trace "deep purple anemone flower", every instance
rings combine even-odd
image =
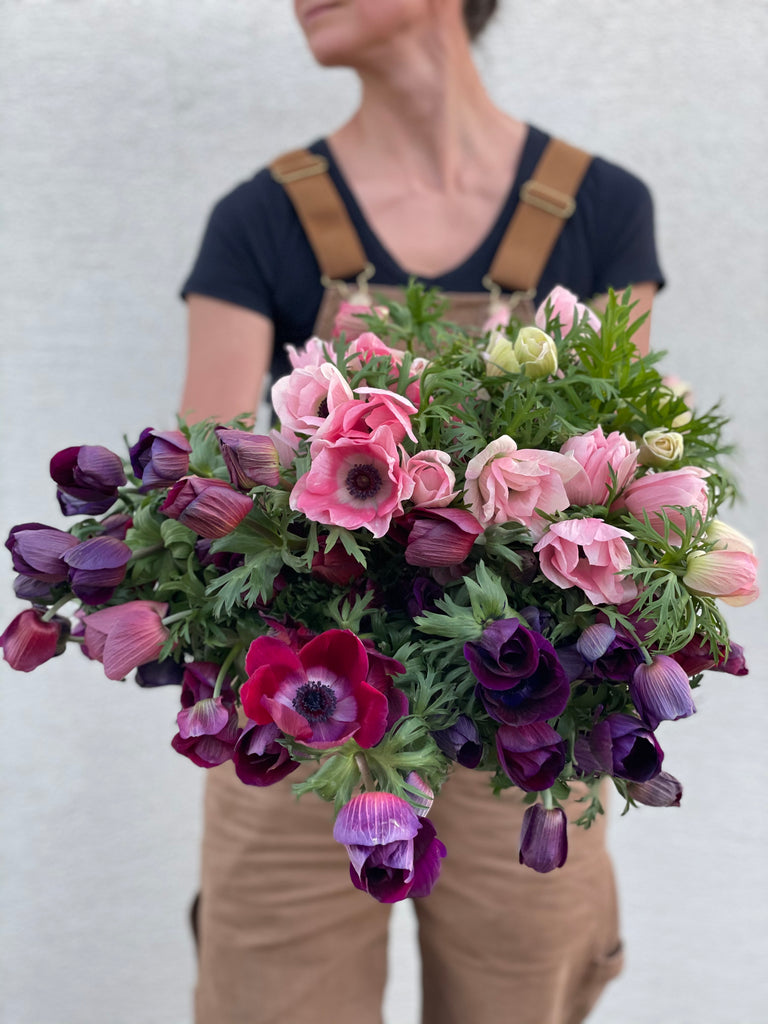
[[[612,714],[594,726],[589,734],[577,737],[575,748],[575,759],[578,769],[585,774],[607,774],[632,781],[645,782],[654,777],[660,772],[664,754],[653,733],[644,722],[633,716],[625,714]]]
[[[188,472],[191,446],[184,434],[180,430],[158,431],[152,428],[145,428],[141,433],[137,442],[129,448],[130,459],[134,474],[142,481],[142,490],[169,485],[178,480]]]
[[[118,488],[127,482],[120,457],[110,450],[102,446],[83,445],[66,448],[54,455],[50,463],[50,476],[58,484],[57,495],[62,512],[66,515],[98,515],[106,512],[116,501]]]
[[[113,537],[106,536],[89,539],[68,550],[63,557],[69,569],[70,584],[76,596],[86,604],[95,605],[107,602],[112,596],[116,587],[121,583],[125,576],[127,564],[132,554],[130,547],[123,542]]]
[[[274,442],[269,436],[253,434],[247,431],[218,427],[215,431],[230,478],[231,486],[248,491],[255,485],[264,484],[274,487],[278,486],[280,465],[277,449]]]
[[[234,705],[234,695],[230,687],[225,685],[219,698],[213,697],[219,665],[207,662],[195,662],[186,664],[184,674],[180,699],[182,707],[177,717],[179,731],[171,742],[172,747],[201,767],[210,768],[232,759],[235,745],[240,734],[237,712]]]
[[[549,719],[561,713],[568,702],[570,691],[568,678],[551,643],[539,633],[529,629],[517,619],[496,620],[485,628],[479,640],[465,643],[464,654],[479,684],[478,692],[488,713],[495,719],[504,724],[519,726]]]
[[[161,512],[185,525],[204,538],[215,539],[223,537],[234,530],[253,508],[253,502],[249,497],[235,490],[224,480],[191,476],[180,480],[171,487],[165,500],[160,507]]]
[[[346,846],[350,861],[350,877],[356,888],[367,892],[380,902],[395,903],[409,896],[418,897],[429,895],[439,875],[440,861],[446,854],[445,846],[437,839],[433,824],[426,818],[420,818],[407,801],[390,793],[380,792],[365,792],[353,798],[340,811],[334,827],[334,839]]]
[[[461,715],[454,724],[446,729],[435,731],[432,735],[441,751],[449,758],[467,768],[472,769],[476,768],[482,759],[483,751],[483,745],[475,722],[466,715]]]
[[[629,690],[632,700],[641,716],[653,730],[658,727],[661,721],[671,721],[690,716],[695,713],[695,706],[691,694],[690,682],[683,668],[671,657],[664,655],[653,655],[650,665],[644,662],[637,667],[629,683]]]
[[[3,650],[5,661],[16,671],[30,672],[64,651],[69,628],[67,620],[57,616],[47,622],[43,620],[43,610],[32,608],[23,611],[16,616],[0,636],[0,646]]]
[[[637,642],[625,634],[616,630],[607,623],[597,622],[585,629],[579,638],[576,645],[580,654],[590,666],[592,674],[599,679],[605,679],[616,682],[626,682],[631,678],[635,670],[644,660]]]
[[[682,784],[673,776],[667,772],[661,771],[653,778],[645,782],[630,782],[627,787],[628,796],[638,803],[650,806],[680,806],[683,791]]]
[[[367,682],[369,663],[365,647],[357,636],[349,630],[327,630],[308,642],[298,652],[276,637],[262,636],[253,641],[246,656],[246,669],[249,677],[240,690],[242,706],[247,716],[259,726],[274,722],[284,733],[314,748],[325,749],[342,744],[352,737],[363,748],[372,747],[381,740],[386,728],[388,704],[386,695]]]
[[[56,584],[67,580],[69,569],[63,557],[69,549],[77,546],[80,542],[70,533],[38,523],[25,523],[12,527],[5,545],[11,553],[14,570],[25,577],[49,584]]]
[[[258,786],[269,786],[279,781],[299,767],[299,762],[292,759],[287,749],[277,741],[281,735],[280,730],[272,723],[265,725],[250,723],[243,731],[234,747],[233,758],[236,773],[239,779],[246,784]]]
[[[536,803],[525,810],[520,839],[519,862],[539,872],[544,873],[562,867],[567,858],[567,819],[564,811],[560,807],[546,809],[541,803]]]
[[[566,742],[547,722],[537,722],[529,725],[519,726],[500,725],[496,735],[496,745],[499,761],[504,771],[515,784],[526,791],[540,791],[550,788],[565,766],[566,754]]]
[[[155,688],[168,685],[182,685],[185,666],[170,657],[160,660],[156,660],[139,665],[136,670],[135,680],[136,684],[143,688]]]

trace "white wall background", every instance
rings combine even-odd
[[[0,0],[0,218],[1,447],[0,534],[21,521],[60,522],[46,466],[51,453],[69,444],[103,443],[115,448],[146,425],[168,425],[179,395],[184,355],[184,317],[175,293],[189,266],[211,202],[273,155],[331,130],[353,107],[357,91],[349,73],[315,69],[293,24],[289,0]],[[650,183],[656,198],[660,248],[669,283],[654,316],[654,345],[670,349],[665,368],[691,381],[702,405],[722,397],[731,416],[746,500],[730,517],[766,551],[765,356],[766,65],[767,5],[759,0],[537,1],[504,0],[505,10],[478,52],[491,91],[509,111],[636,170]],[[97,668],[71,652],[27,677],[1,666],[0,1023],[12,1024],[189,1024],[194,959],[184,915],[196,881],[201,773],[170,750],[177,695],[104,680]],[[594,1024],[761,1024],[768,1004],[766,882],[766,633],[764,608],[754,605],[730,615],[735,638],[747,645],[753,674],[746,678],[708,676],[695,717],[663,731],[668,766],[686,785],[683,809],[643,809],[613,823],[612,839],[620,880],[629,965],[594,1015]],[[393,979],[386,1004],[390,1024],[416,1024],[418,997],[410,913],[401,909],[396,918]],[[6,562],[0,596],[3,624],[17,611]]]

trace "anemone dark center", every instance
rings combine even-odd
[[[316,411],[316,416],[326,418],[329,413],[329,409],[328,402],[327,398],[323,398],[319,404]]]
[[[360,499],[368,499],[374,497],[382,486],[381,476],[376,467],[370,464],[357,464],[350,469],[347,475],[345,483],[348,492],[354,497]]]
[[[332,687],[317,681],[310,681],[298,688],[292,703],[297,712],[311,722],[325,722],[331,718],[337,706],[337,699]]]

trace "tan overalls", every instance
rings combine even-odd
[[[311,794],[297,801],[289,791],[304,769],[267,789],[246,786],[236,779],[230,762],[208,772],[199,918],[199,976],[196,994],[196,1024],[379,1024],[387,967],[388,908],[351,886],[346,850],[332,839],[332,807]],[[612,867],[605,848],[604,818],[589,830],[571,827],[567,865],[545,876],[518,864],[518,841],[524,807],[519,790],[511,789],[494,799],[486,774],[457,767],[436,800],[430,816],[448,852],[432,895],[415,901],[422,961],[423,1024],[577,1024],[584,1019],[607,981],[620,971],[622,959]],[[566,218],[590,159],[586,154],[553,140],[546,148],[522,196],[489,271],[489,281],[513,296],[516,316],[532,321],[530,298]],[[326,171],[324,158],[299,150],[275,161],[272,172],[290,195],[320,265],[326,289],[314,333],[327,338],[343,292],[331,283],[363,275],[368,262],[345,208]],[[451,295],[450,318],[465,325],[480,325],[490,313],[488,294]],[[572,801],[568,817],[577,818],[583,807]],[[373,285],[371,293],[392,295],[394,290]]]

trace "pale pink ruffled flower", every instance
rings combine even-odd
[[[503,435],[488,445],[468,463],[465,475],[465,502],[477,519],[484,525],[517,522],[529,528],[541,529],[542,520],[536,511],[552,514],[565,510],[570,504],[565,485],[581,468],[573,458],[554,452],[535,449],[518,449],[514,440],[507,435]]]
[[[411,496],[414,482],[401,468],[397,443],[389,426],[380,426],[367,437],[340,438],[334,442],[316,438],[312,445],[312,464],[308,472],[299,478],[290,495],[290,508],[301,512],[311,520],[330,525],[338,525],[352,530],[365,527],[377,538],[387,533],[393,515],[400,515],[403,511],[402,502]]]
[[[335,408],[353,398],[352,388],[334,364],[324,362],[317,366],[306,366],[295,370],[276,381],[272,388],[272,403],[282,427],[300,434],[311,436],[323,425]]]
[[[297,349],[294,345],[287,344],[285,348],[291,365],[294,369],[312,366],[319,366],[328,361],[335,362],[335,354],[332,346],[327,342],[313,335],[303,346]]]
[[[334,321],[331,336],[335,340],[343,334],[346,342],[352,342],[362,334],[368,332],[368,327],[360,317],[364,315],[377,314],[382,320],[388,317],[389,311],[386,306],[374,306],[369,302],[351,301],[353,302],[341,302]]]
[[[651,472],[632,481],[611,507],[612,511],[625,509],[642,522],[646,512],[651,527],[661,534],[664,530],[662,510],[672,524],[682,530],[686,526],[683,514],[672,507],[677,506],[696,509],[705,519],[708,507],[708,495],[706,483],[708,472],[698,467],[689,466],[678,470]],[[670,530],[670,544],[679,545],[682,539]]]
[[[638,594],[635,583],[620,574],[631,565],[631,555],[624,538],[632,539],[632,534],[594,518],[567,520],[552,524],[533,550],[538,553],[541,571],[549,580],[562,589],[579,586],[593,604],[621,604],[634,598]]]
[[[412,498],[415,505],[424,508],[447,507],[458,493],[454,491],[455,475],[450,466],[450,454],[439,450],[423,450],[408,459],[405,463],[404,468],[415,482]]]
[[[543,330],[547,330],[548,323],[559,321],[562,338],[570,333],[575,323],[579,323],[586,317],[587,324],[599,334],[602,325],[596,314],[584,304],[580,303],[577,296],[566,288],[557,285],[549,294],[540,305],[535,315],[535,325]],[[551,306],[549,317],[547,315],[547,304]]]
[[[416,441],[410,419],[418,410],[408,399],[389,390],[360,387],[355,392],[362,397],[341,403],[332,410],[315,434],[315,440],[335,441],[340,438],[365,437],[381,426],[389,427],[398,445],[406,435],[412,440]]]
[[[635,475],[638,461],[638,445],[616,430],[605,437],[602,427],[598,426],[587,433],[569,438],[561,447],[561,453],[572,455],[582,469],[565,485],[569,499],[573,505],[603,504],[607,500],[609,488],[614,487],[614,493],[619,493]],[[615,479],[615,488],[612,479],[611,470]]]

